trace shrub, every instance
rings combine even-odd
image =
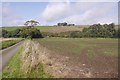
[[[30,39],[35,38],[42,38],[42,36],[40,32],[41,31],[33,27],[26,27],[22,29],[20,33],[21,35],[21,37],[26,38],[32,38]]]
[[[42,36],[40,32],[41,31],[33,27],[25,27],[21,29],[17,29],[13,31],[8,31],[3,29],[2,32],[2,37],[8,38],[9,37],[17,37],[28,38],[32,38],[30,39],[35,38],[42,38]]]

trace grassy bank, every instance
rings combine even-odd
[[[0,45],[0,50],[3,49],[7,48],[21,41],[21,39],[17,40],[12,40],[4,41],[0,43],[1,47]]]
[[[42,64],[37,65],[37,66],[28,73],[25,73],[25,71],[23,71],[21,67],[22,67],[21,54],[23,52],[24,48],[23,47],[19,49],[19,50],[15,55],[14,57],[13,55],[13,57],[3,71],[2,78],[39,78],[52,77],[50,75],[45,73],[44,70],[44,65]]]
[[[20,69],[21,65],[20,55],[23,50],[23,48],[18,49],[20,50],[14,55],[16,56],[13,56],[13,57],[3,71],[2,77],[5,78],[12,78],[21,77],[22,75],[21,76],[22,73]]]

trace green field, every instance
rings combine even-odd
[[[36,26],[37,29],[41,30],[45,31],[43,30],[54,29],[58,27],[62,27],[60,26]],[[16,26],[12,27],[0,27],[1,30],[1,28],[7,30],[8,31],[12,31],[18,29],[19,28],[20,29],[24,26]],[[82,25],[80,26],[62,26],[65,28],[83,28],[86,27],[87,28],[91,25]],[[116,24],[116,29],[118,29],[118,26]]]
[[[50,49],[51,50],[52,50],[59,53],[71,55],[77,55],[77,56],[83,53],[85,49],[86,53],[87,53],[91,56],[92,54],[92,56],[94,55],[101,54],[109,56],[113,56],[117,57],[118,55],[117,56],[118,52],[118,39],[114,39],[106,38],[108,39],[98,38],[46,38],[42,39],[35,40],[37,41],[41,44]]]
[[[8,31],[12,31],[17,29],[21,29],[23,27],[2,27],[2,30],[3,29]],[[0,29],[1,29],[1,28],[0,28]]]
[[[78,67],[77,71],[74,71],[69,74],[79,74],[76,72],[80,72],[79,71],[82,66],[85,70],[86,72],[88,69],[93,71],[91,71],[91,74],[93,74],[93,76],[98,78],[103,77],[117,77],[118,71],[118,39],[104,38],[45,38],[43,39],[39,39],[35,41],[37,41],[43,46],[50,50],[51,50],[51,55],[53,56],[58,55],[57,59],[54,61],[61,61],[61,63],[68,65],[72,68],[70,69],[75,69],[76,66],[78,66]],[[67,62],[65,58],[67,56],[68,58]],[[66,56],[64,57],[59,57],[61,56]]]
[[[13,31],[14,30],[24,28],[21,26],[22,27],[17,26],[15,27],[2,27],[2,29],[4,29],[8,31]],[[56,26],[36,26],[37,29],[44,30],[54,28]]]
[[[21,41],[21,39],[17,40],[12,40],[4,41],[0,43],[1,47],[0,45],[0,50],[3,49],[4,49],[13,45]]]
[[[36,28],[42,31],[50,29],[54,29],[58,27],[56,26],[37,26],[34,28]],[[13,27],[2,27],[2,29],[9,31],[13,31],[14,30],[24,28],[21,26],[17,26]],[[76,28],[74,27],[81,28],[82,27],[83,29],[84,26],[68,26],[64,26],[64,28]],[[86,27],[87,27],[89,26],[85,26]],[[1,26],[0,28],[1,30]]]
[[[32,40],[39,43],[47,49],[51,51],[52,51],[51,56],[57,55],[61,55],[70,57],[69,61],[67,61],[73,68],[73,70],[75,66],[78,66],[82,64],[84,64],[87,66],[82,66],[86,69],[89,68],[94,70],[92,73],[96,76],[97,76],[96,73],[97,72],[99,73],[98,77],[103,76],[104,76],[103,73],[108,77],[108,75],[112,76],[116,76],[117,72],[117,67],[118,49],[118,39],[104,38],[45,38],[41,39],[34,39]],[[50,74],[45,73],[44,69],[44,65],[42,64],[37,65],[30,73],[25,73],[25,72],[21,70],[22,63],[21,62],[21,54],[24,49],[25,51],[25,47],[23,48],[21,48],[18,52],[11,60],[4,70],[2,76],[4,78],[28,78],[26,77],[35,78],[39,78],[54,77]],[[58,61],[62,59],[62,60],[66,57],[62,57],[58,56],[61,58],[57,58],[58,60]],[[111,74],[107,74],[103,71],[106,71]],[[64,64],[68,64],[63,61],[62,63]],[[74,70],[72,74],[76,73]],[[54,64],[55,63],[51,64],[54,65]],[[113,72],[110,71],[113,70]],[[60,67],[62,67],[61,65]],[[68,67],[67,65],[66,67]],[[57,76],[53,76],[55,77]],[[72,62],[74,63],[71,63]]]

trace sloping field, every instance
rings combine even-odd
[[[3,49],[4,49],[13,45],[21,41],[23,39],[21,38],[0,38],[0,50]]]
[[[56,33],[64,32],[73,31],[82,31],[83,27],[79,27],[71,26],[63,26],[65,27],[60,26],[60,27],[53,28],[45,30],[43,30],[43,32],[47,32]]]
[[[19,38],[0,38],[0,42],[2,42],[12,40],[19,40]]]
[[[8,31],[13,31],[14,30],[23,28],[23,26],[17,26],[15,27],[2,27],[2,29],[4,29]],[[54,26],[36,26],[36,28],[40,30],[44,30],[56,27]]]
[[[18,26],[14,27],[1,27],[0,29],[3,29],[8,31],[12,31],[17,29],[21,29],[23,27],[19,27]]]
[[[49,32],[56,33],[70,31],[80,31],[85,27],[81,26],[62,26],[64,27],[60,26],[36,26],[37,30],[38,29],[42,32]],[[22,27],[2,27],[2,29],[4,29],[8,31],[13,31],[14,30],[24,28]]]
[[[118,48],[117,43],[118,45],[118,40],[116,39],[104,39],[100,38],[96,39],[92,38],[73,38],[44,38],[42,39],[26,40],[23,46],[22,50],[13,57],[10,62],[6,67],[3,72],[3,75],[1,75],[5,78],[20,78],[18,77],[25,78],[29,77],[32,78],[47,78],[51,77],[58,78],[116,78],[118,75]]]
[[[82,30],[85,26],[87,28],[91,25],[82,25],[80,26],[36,26],[36,28],[40,30],[42,32],[48,32],[57,33],[71,31],[82,31]],[[14,30],[23,28],[23,26],[16,26],[14,27],[0,27],[0,29],[4,29],[8,31],[13,31]],[[118,28],[117,24],[115,28],[118,29]]]
[[[50,54],[51,54],[51,58],[52,62],[50,65],[51,66],[52,64],[53,68],[54,66],[53,71],[52,68],[48,69],[48,71],[51,70],[50,72],[53,73],[54,69],[58,68],[57,69],[56,74],[60,75],[60,73],[62,73],[62,77],[73,77],[73,78],[77,77],[81,77],[98,78],[110,78],[117,77],[118,75],[118,48],[117,43],[118,45],[118,40],[116,39],[101,39],[103,38],[93,39],[94,38],[90,39],[84,38],[79,39],[65,38],[43,38],[45,39],[41,39],[35,40],[38,42],[43,46],[52,51]]]

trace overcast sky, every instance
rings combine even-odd
[[[23,25],[26,20],[30,20],[33,19],[39,21],[41,25],[54,25],[58,23],[59,22],[64,22],[73,23],[77,25],[85,25],[99,23],[109,23],[113,22],[117,24],[118,22],[118,3],[116,2],[73,2],[70,0],[64,0],[64,2],[30,2],[3,2],[2,5],[2,26],[16,26]],[[1,26],[1,22],[0,24]]]

